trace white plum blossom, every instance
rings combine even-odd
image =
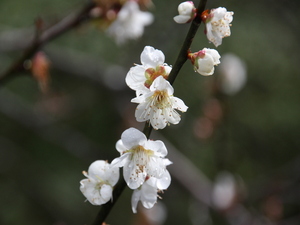
[[[151,24],[153,21],[153,16],[151,13],[147,12],[140,11],[138,3],[135,1],[127,1],[123,6],[119,12],[117,16],[117,18],[110,26],[107,31],[110,36],[114,37],[114,38],[118,44],[122,44],[123,43],[129,39],[136,39],[142,36],[142,35],[144,31],[144,27]]]
[[[197,9],[195,7],[193,2],[191,1],[185,1],[187,2],[182,2],[178,7],[178,11],[179,15],[178,15],[173,18],[176,23],[182,24],[187,23],[191,21],[195,18]]]
[[[150,46],[145,46],[145,47],[140,56],[140,58],[142,65],[136,65],[130,69],[126,76],[125,80],[127,85],[132,89],[136,91],[137,96],[138,96],[149,88],[154,80],[159,76],[164,76],[162,77],[167,78],[171,70],[171,67],[164,63],[165,59],[163,52],[154,48]]]
[[[219,82],[220,88],[222,92],[228,95],[233,95],[240,91],[245,85],[247,80],[247,72],[245,63],[241,58],[236,55],[232,53],[228,53],[222,56],[222,64],[218,67],[218,71],[220,75],[218,78],[219,78]]]
[[[158,179],[154,177],[151,177],[144,182],[140,187],[134,190],[131,200],[132,206],[132,210],[135,214],[137,212],[136,208],[139,201],[141,201],[142,205],[146,208],[148,209],[152,208],[157,201],[158,194],[157,193],[161,192],[169,187],[171,179],[169,172],[167,176],[162,179]]]
[[[181,111],[185,113],[188,108],[181,99],[173,96],[174,90],[170,83],[165,79],[161,76],[158,76],[153,82],[149,89],[142,94],[131,100],[131,102],[138,103],[138,105],[135,112],[135,116],[138,122],[149,121],[154,129],[161,129],[165,128],[167,124],[178,124],[182,118],[176,110]]]
[[[113,187],[118,182],[119,176],[119,168],[112,168],[109,163],[103,160],[97,160],[91,164],[87,172],[83,171],[83,173],[87,178],[80,181],[80,189],[83,194],[91,204],[96,205],[100,205],[104,204],[109,201],[112,197]]]
[[[220,64],[220,60],[221,56],[219,55],[218,51],[214,49],[204,48],[204,49],[198,52],[194,53],[189,53],[189,57],[194,65],[194,67],[195,71],[202,75],[206,76],[211,75],[214,73],[214,66]]]
[[[202,14],[202,20],[205,22],[206,26],[206,33],[208,40],[214,44],[217,47],[222,44],[222,38],[230,36],[231,34],[230,28],[233,17],[234,12],[228,12],[226,8],[222,7],[220,7],[215,9],[210,10],[210,14],[206,11],[205,10]]]
[[[131,200],[132,206],[132,210],[135,214],[137,211],[137,206],[139,201],[141,201],[142,205],[146,208],[148,209],[152,208],[157,201],[157,193],[164,190],[165,189],[167,189],[170,183],[166,184],[163,189],[161,189],[157,188],[157,183],[156,178],[152,177],[151,177],[145,181],[139,188],[134,190]]]
[[[223,210],[225,210],[231,207],[235,200],[237,193],[238,189],[237,182],[234,176],[228,172],[225,172],[225,171],[220,173],[217,177],[212,190],[212,202],[214,206],[218,209]]]
[[[146,180],[149,180],[152,176],[154,179],[154,186],[158,189],[165,189],[170,185],[171,179],[170,175],[165,166],[172,164],[168,159],[164,158],[167,154],[167,150],[163,142],[158,140],[156,141],[151,140],[147,140],[146,136],[141,132],[134,128],[129,128],[122,133],[121,138],[116,144],[116,149],[120,152],[121,156],[115,159],[111,163],[113,167],[123,167],[123,175],[126,182],[129,188],[134,189],[140,188]]]

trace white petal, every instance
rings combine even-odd
[[[171,84],[164,78],[162,77],[164,76],[160,76],[155,79],[150,87],[150,91],[154,92],[154,91],[158,90],[162,91],[163,90],[167,90],[167,91],[169,95],[173,95],[174,91],[174,90]]]
[[[168,74],[171,72],[172,68],[173,67],[166,65],[168,64],[164,64],[164,68],[167,75]]]
[[[121,138],[122,141],[124,145],[127,149],[131,149],[131,148],[136,146],[141,145],[147,140],[145,135],[140,131],[134,128],[129,128],[122,133]]]
[[[145,47],[142,53],[141,54],[140,59],[143,65],[147,68],[154,68],[158,65],[162,65],[164,63],[165,57],[162,51],[152,48],[154,47],[149,46],[145,46]]]
[[[234,20],[233,19],[234,12],[227,12],[225,15],[224,19],[229,23],[230,23]]]
[[[128,150],[124,145],[121,139],[118,141],[117,140],[116,146],[115,146],[118,152],[120,152],[120,154],[121,154],[127,150]]]
[[[141,190],[137,189],[135,190],[133,191],[135,192],[133,192],[131,200],[132,208],[133,213],[137,213],[137,205],[140,199],[141,194]]]
[[[141,188],[142,193],[141,196],[141,200],[142,204],[145,208],[149,209],[153,207],[157,200],[157,188],[152,186],[148,185],[148,182],[145,182]]]
[[[214,71],[214,62],[212,56],[208,55],[210,54],[205,54],[205,57],[203,58],[199,58],[198,61],[198,65],[197,72],[201,74],[202,75],[206,76],[208,75],[212,75]]]
[[[174,17],[173,16],[174,21],[179,24],[183,24],[188,22],[191,18],[191,16],[187,15],[178,15]]]
[[[126,83],[131,89],[136,90],[140,88],[141,88],[142,85],[143,87],[146,80],[145,73],[146,68],[145,70],[144,66],[139,65],[135,65],[137,66],[132,67],[127,74],[125,79]]]
[[[155,152],[155,155],[161,157],[165,157],[167,154],[167,149],[162,141],[158,140],[156,141],[148,140],[145,144],[145,146],[144,144],[145,149],[149,149]]]
[[[174,124],[178,124],[180,122],[181,118],[179,114],[172,108],[166,108],[164,113],[166,118],[169,123]]]
[[[131,153],[126,153],[120,156],[121,157],[116,158],[111,162],[111,166],[114,167],[123,167],[127,162],[128,164],[130,159],[129,158],[131,157]]]
[[[109,185],[103,184],[100,190],[100,195],[103,200],[104,203],[105,201],[105,203],[109,201],[112,197],[112,193],[113,191],[111,186]]]
[[[178,10],[179,15],[191,15],[193,11],[195,8],[194,3],[191,1],[184,1],[186,2],[182,2],[180,5],[179,3]]]
[[[99,177],[105,182],[106,182],[112,186],[116,185],[117,181],[118,182],[120,175],[119,167],[113,166],[108,163],[104,171],[103,169],[103,174],[99,174]]]
[[[150,122],[154,129],[162,129],[166,127],[167,123],[167,121],[166,121],[164,116],[162,116],[162,110],[156,108],[154,112],[153,108],[150,115]]]
[[[174,108],[182,112],[186,112],[188,108],[185,104],[180,98],[174,97],[171,99],[173,107]]]
[[[124,179],[126,182],[129,188],[134,189],[138,188],[139,187],[144,183],[146,176],[147,176],[146,171],[137,173],[136,170],[137,169],[135,165],[134,167],[124,167],[123,170]]]
[[[90,187],[94,187],[94,183],[89,179],[84,179],[80,181],[80,189],[82,193],[86,196],[87,191]]]
[[[108,169],[109,169],[109,165],[106,161],[102,160],[98,160],[94,162],[89,166],[88,173],[89,177],[91,177],[95,179],[98,177],[102,178],[106,174]]]
[[[142,103],[146,100],[145,99],[144,95],[139,95],[141,96],[138,96],[132,99],[131,102],[134,103],[139,103],[137,104]]]
[[[223,7],[220,7],[212,10],[213,15],[213,19],[215,20],[219,20],[223,18],[224,18],[225,15],[227,11],[227,9]]]
[[[92,182],[88,179],[85,179],[80,182],[80,185],[81,183],[80,189],[83,194],[91,204],[96,205],[100,205],[105,203],[102,198],[101,198],[99,190],[94,187],[96,187],[96,183]]]
[[[220,59],[221,57],[217,50],[213,49],[205,48],[205,52],[207,52],[204,54],[208,54],[212,56],[214,63],[214,65],[220,64]]]
[[[173,164],[170,160],[165,158],[164,160],[163,158],[163,164],[166,166]]]
[[[150,110],[150,104],[149,102],[145,102],[140,104],[139,104],[136,109],[135,114],[136,120],[139,122],[143,122],[149,120],[150,116],[149,112]]]
[[[161,178],[157,179],[157,188],[161,190],[164,190],[168,188],[171,182],[171,177],[168,171],[166,170],[165,169],[164,173]]]

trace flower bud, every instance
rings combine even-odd
[[[206,76],[211,75],[214,73],[214,66],[220,64],[220,60],[219,60],[221,57],[218,52],[218,51],[214,49],[204,48],[205,49],[199,51],[195,53],[189,53],[189,55],[188,56],[192,63],[193,63],[195,72],[197,72],[202,75]]]
[[[178,7],[178,11],[179,15],[178,15],[173,18],[175,22],[181,24],[188,23],[194,19],[195,18],[197,9],[195,7],[193,2],[191,1],[185,1],[187,2],[182,2]]]
[[[50,62],[48,58],[44,53],[40,51],[35,54],[32,60],[31,69],[32,74],[33,76],[37,81],[42,92],[45,93],[47,92],[49,88],[50,76],[49,69],[50,71]]]

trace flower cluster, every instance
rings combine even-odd
[[[136,212],[137,204],[140,200],[145,208],[152,208],[157,199],[157,192],[167,189],[171,181],[170,175],[165,166],[172,164],[169,160],[164,157],[167,155],[167,149],[162,141],[147,140],[146,136],[141,132],[134,128],[129,128],[123,132],[121,138],[116,145],[116,149],[120,152],[121,156],[112,161],[112,167],[123,167],[123,176],[129,188],[134,190],[132,198],[132,208],[133,212]]]
[[[142,65],[134,65],[127,74],[126,79],[127,86],[136,91],[136,98],[132,99],[131,101],[138,104],[135,114],[136,119],[140,122],[149,121],[154,129],[163,129],[169,124],[178,124],[181,120],[180,116],[176,110],[186,113],[187,107],[181,99],[173,96],[174,90],[170,83],[167,80],[169,74],[171,70],[171,67],[164,63],[165,59],[163,52],[150,46],[146,46],[141,54],[141,61]]]
[[[200,14],[202,21],[206,24],[205,32],[208,39],[211,42],[217,47],[222,44],[222,39],[231,35],[230,26],[233,19],[233,12],[227,12],[227,9],[223,7],[218,8],[204,11]],[[206,76],[214,74],[214,66],[220,64],[220,56],[217,50],[206,48],[194,53],[189,53],[188,56],[194,66],[194,70],[200,74]],[[182,24],[190,22],[197,16],[197,10],[194,5],[194,3],[190,1],[186,1],[179,4],[178,9],[179,15],[174,17],[175,22]]]
[[[80,183],[80,190],[90,203],[94,205],[102,205],[112,199],[113,188],[116,184],[119,178],[119,167],[123,167],[123,176],[129,188],[134,190],[132,197],[132,209],[135,214],[139,200],[145,208],[152,208],[157,200],[157,193],[162,191],[168,188],[171,182],[171,178],[166,166],[170,165],[171,161],[166,158],[167,152],[166,147],[162,141],[147,140],[146,136],[141,132],[134,128],[129,128],[122,133],[121,138],[116,144],[116,149],[120,152],[120,157],[116,158],[109,164],[108,162],[101,160],[96,161],[90,165],[88,172],[82,172],[88,179],[83,179]]]
[[[129,128],[122,133],[121,138],[116,144],[116,148],[120,156],[112,160],[111,164],[105,161],[101,160],[96,161],[90,165],[88,172],[82,172],[88,178],[81,180],[80,190],[90,203],[94,205],[102,205],[113,199],[113,190],[119,179],[119,168],[123,168],[123,177],[128,187],[133,190],[131,202],[132,206],[132,211],[136,213],[139,200],[144,207],[148,209],[153,207],[157,200],[158,194],[168,188],[171,182],[171,177],[166,167],[173,163],[166,157],[168,152],[164,142],[157,140],[149,140],[144,133],[134,128]],[[145,46],[140,56],[141,65],[135,64],[128,72],[125,79],[127,85],[136,92],[136,97],[130,101],[138,104],[135,113],[136,121],[143,122],[147,121],[154,129],[163,129],[170,124],[178,124],[181,119],[180,115],[177,111],[186,112],[188,108],[182,100],[174,96],[174,89],[168,80],[172,67],[165,63],[165,56],[163,52],[150,46]],[[137,1],[127,0],[118,13],[117,17],[110,27],[108,31],[120,43],[129,38],[138,38],[143,32],[144,26],[150,24],[154,18],[148,13],[139,11],[139,7]],[[221,44],[223,38],[230,35],[230,24],[232,20],[233,12],[229,12],[224,8],[219,8],[205,11],[200,15],[206,26],[206,31],[207,37],[216,47]],[[191,61],[194,66],[194,70],[200,74],[206,76],[213,74],[216,66],[220,63],[220,56],[217,50],[208,48],[204,48],[196,53],[188,52],[187,56]],[[178,11],[179,15],[173,18],[178,23],[187,23],[193,20],[199,14],[192,1],[182,2],[178,7]],[[101,0],[94,0],[101,5]],[[110,3],[114,4],[119,0],[115,0]],[[129,29],[132,33],[126,33]]]

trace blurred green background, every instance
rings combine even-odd
[[[247,83],[239,92],[231,96],[212,91],[220,72],[206,78],[194,72],[190,61],[185,64],[174,84],[175,91],[174,95],[184,100],[189,109],[183,115],[180,125],[172,125],[163,130],[152,132],[162,135],[194,164],[212,183],[222,171],[226,171],[236,178],[238,189],[233,207],[218,211],[197,200],[182,185],[185,181],[174,178],[171,185],[159,201],[166,212],[165,224],[255,224],[300,224],[300,97],[299,48],[300,30],[298,26],[300,19],[300,1],[258,0],[248,1],[230,0],[226,1],[208,0],[207,8],[224,7],[234,12],[232,35],[224,39],[218,50],[220,54],[233,53],[244,61],[247,71]],[[135,122],[134,113],[136,105],[130,102],[135,93],[127,87],[124,80],[127,72],[134,63],[140,64],[139,56],[146,44],[165,52],[167,64],[173,65],[190,25],[178,25],[172,19],[177,13],[177,7],[181,0],[153,1],[154,7],[150,10],[155,18],[154,23],[145,29],[144,37],[119,46],[101,30],[89,23],[72,30],[45,45],[42,49],[51,61],[51,74],[50,93],[42,94],[37,83],[29,74],[21,74],[0,86],[0,224],[10,225],[17,224],[91,224],[100,208],[87,203],[79,190],[79,181],[84,178],[81,172],[97,159],[111,160],[119,156],[114,145],[124,130],[131,126],[142,129],[144,124]],[[48,23],[54,23],[75,10],[79,9],[86,1],[32,0],[0,0],[0,74],[22,53],[17,47],[28,41],[35,19],[39,17]],[[147,224],[140,221],[141,214],[135,215],[131,212],[130,199],[132,191],[127,188],[107,219],[107,224]],[[212,125],[213,133],[206,138],[197,136],[198,121],[207,116],[205,106],[213,97],[222,107],[221,114]],[[205,47],[215,48],[205,37],[202,23],[192,45],[192,51],[197,51]],[[243,215],[233,210],[242,205],[249,218],[240,219],[231,215]],[[177,167],[175,163],[169,167]]]

